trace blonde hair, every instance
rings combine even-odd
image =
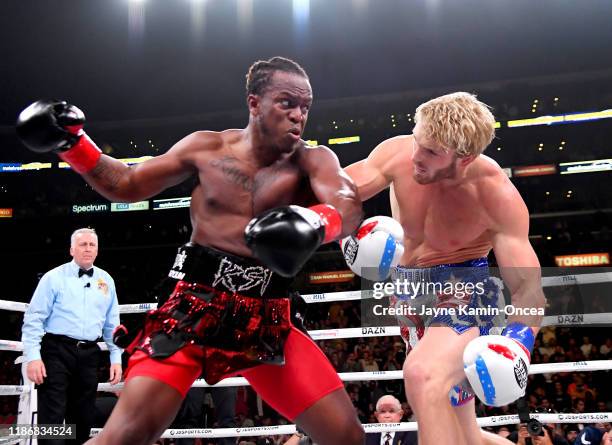
[[[475,95],[464,92],[457,92],[435,98],[422,104],[416,109],[415,118],[415,124],[420,124],[426,136],[443,147],[445,151],[454,150],[459,157],[476,156],[482,153],[491,142],[494,136],[494,129],[495,119],[489,106],[478,100]]]

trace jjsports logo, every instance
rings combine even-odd
[[[349,266],[353,265],[357,255],[359,246],[356,239],[351,236],[344,244],[344,256],[346,261]]]
[[[244,268],[240,265],[234,263],[226,258],[223,258],[219,265],[219,268],[215,275],[214,281],[212,285],[215,286],[220,283],[226,287],[230,291],[235,293],[256,287],[261,285],[260,295],[263,295],[270,281],[272,274],[270,270],[261,266],[253,266]]]
[[[523,360],[520,356],[514,367],[514,371],[515,377],[517,383],[521,389],[525,389],[527,384],[528,375],[527,366]]]

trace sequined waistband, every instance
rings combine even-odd
[[[228,253],[223,251],[193,243],[187,243],[179,248],[173,265],[168,274],[170,278],[191,283],[206,285],[221,292],[228,292],[256,298],[282,298],[288,296],[289,288],[293,280],[289,278],[281,277],[257,261]]]

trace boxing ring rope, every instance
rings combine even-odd
[[[244,437],[291,434],[295,432],[295,425],[278,425],[274,426],[243,428],[226,428],[168,429],[161,438],[198,438]],[[400,330],[398,326],[312,330],[308,332],[314,340],[387,336],[400,336]],[[539,374],[557,372],[588,372],[612,369],[612,359],[592,361],[568,362],[531,365],[529,374]],[[599,313],[597,314],[569,314],[544,317],[542,326],[552,326],[559,325],[574,326],[612,323],[612,313]],[[543,423],[588,423],[612,421],[612,412],[599,413],[559,414],[530,414]],[[542,277],[542,287],[552,286],[603,283],[612,281],[612,272],[546,277]],[[314,303],[361,300],[365,298],[373,298],[373,291],[349,291],[301,295],[308,304]],[[346,382],[359,381],[397,380],[403,379],[402,371],[376,371],[374,372],[361,372],[339,373],[341,380]],[[396,424],[363,424],[365,432],[404,431],[417,431],[417,422],[404,422]],[[29,412],[29,395],[34,392],[32,383],[28,385],[0,385],[0,395],[19,395],[26,404]],[[477,418],[480,427],[514,424],[519,422],[518,414]],[[143,313],[156,308],[156,303],[119,305],[120,313]],[[27,310],[28,304],[0,299],[0,310],[7,310],[23,312]],[[22,342],[0,339],[0,350],[14,351],[18,352],[23,350]],[[243,377],[233,377],[219,382],[214,386],[250,386]],[[100,383],[97,390],[111,392],[123,389],[123,382],[113,386],[107,383]],[[211,387],[204,380],[200,379],[195,381],[192,387]],[[0,437],[0,445],[14,444],[20,441]],[[107,350],[106,343],[99,343],[102,350]],[[99,433],[100,429],[91,429],[93,435]],[[14,363],[24,362],[21,355]],[[30,423],[22,421],[21,416],[18,423]]]
[[[167,429],[160,438],[208,438],[264,436],[275,435],[290,435],[296,432],[295,425],[277,425],[277,426],[238,428],[196,429]],[[612,412],[604,412],[600,413],[562,414],[531,414],[531,418],[535,418],[543,423],[585,423],[608,422],[612,420]],[[362,424],[366,433],[398,431],[417,431],[417,422],[381,423]],[[477,422],[480,427],[488,427],[515,424],[519,423],[518,415],[505,415],[499,416],[477,418]],[[98,434],[102,429],[92,429],[92,435]]]
[[[314,341],[336,339],[359,338],[394,336],[400,336],[400,330],[399,326],[376,326],[372,327],[313,330],[309,330],[308,333]],[[601,324],[612,324],[612,313],[601,313],[599,314],[570,314],[554,316],[545,316],[541,325],[542,327],[551,326],[575,326]],[[15,351],[23,351],[23,346],[20,341],[4,340],[0,339],[0,350]],[[101,350],[107,350],[107,344],[99,341],[98,345]],[[136,313],[130,312],[122,311],[122,313]],[[149,306],[156,306],[152,302]]]
[[[167,429],[160,438],[213,438],[236,437],[248,437],[278,435],[290,435],[296,432],[296,428],[294,424],[243,428],[221,428],[211,429],[205,428],[183,429]],[[555,414],[547,413],[531,414],[531,418],[535,418],[543,423],[585,423],[608,422],[612,421],[612,412],[595,413]],[[362,424],[366,433],[409,431],[414,431],[418,429],[417,422],[402,422],[383,424],[374,423],[368,424]],[[480,427],[489,427],[516,424],[520,422],[517,414],[477,418],[477,422]],[[4,442],[0,437],[0,445],[18,444],[19,439]],[[91,430],[92,436],[100,433],[101,429],[95,428]]]
[[[27,439],[9,439],[1,437],[0,438],[0,445],[12,445],[19,444],[19,442]]]
[[[547,364],[535,364],[530,366],[529,373],[531,375],[550,373],[579,372],[610,370],[612,369],[612,360],[598,360],[594,361],[562,362]],[[345,382],[399,380],[403,379],[403,373],[400,369],[395,371],[350,372],[337,373],[341,380]],[[223,380],[215,385],[215,387],[250,386],[246,379],[239,377],[231,377]],[[122,383],[113,386],[108,383],[102,383],[97,386],[99,391],[113,392],[121,389]],[[197,379],[191,387],[213,387],[201,379]],[[2,390],[0,386],[0,395]]]
[[[575,274],[547,277],[542,277],[542,287],[548,287],[575,284],[573,285],[595,284],[608,282],[612,282],[612,272],[598,272],[600,273]],[[306,294],[300,296],[308,303],[316,303],[342,301],[361,300],[367,298],[372,298],[373,291],[363,291],[359,290],[357,291],[350,291],[326,293]],[[157,303],[141,303],[139,304],[130,304],[120,305],[120,313],[142,313],[157,307]],[[0,310],[8,310],[22,312],[27,310],[28,304],[6,300],[0,300]]]
[[[400,328],[397,326],[377,326],[373,327],[349,328],[314,330],[309,330],[308,333],[314,341],[336,339],[359,338],[375,337],[400,336]],[[612,313],[602,313],[600,314],[570,314],[555,316],[547,316],[543,318],[542,327],[551,326],[575,326],[601,324],[612,324]],[[23,346],[20,341],[4,340],[0,339],[0,351],[4,350],[9,351],[23,351]],[[107,344],[99,341],[98,345],[101,350],[107,350]],[[18,358],[14,363],[20,363]],[[122,312],[125,313],[134,313],[132,312]]]
[[[612,360],[598,360],[594,361],[564,362],[544,364],[535,364],[530,366],[529,373],[531,375],[550,373],[585,372],[608,370],[612,370]],[[338,373],[341,380],[345,382],[362,381],[375,381],[398,380],[403,379],[402,370],[392,371],[352,372]],[[28,385],[0,385],[0,395],[19,395],[32,391]],[[225,379],[213,386],[215,387],[250,386],[246,379],[242,377],[233,377]],[[123,382],[113,386],[109,383],[99,383],[97,391],[112,392],[118,391],[123,389]],[[198,379],[193,383],[192,387],[214,387],[202,379]]]

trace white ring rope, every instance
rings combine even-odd
[[[573,284],[574,285],[594,284],[608,282],[612,282],[612,272],[602,272],[598,273],[574,274],[549,277],[542,277],[542,287],[560,286]],[[360,300],[372,297],[373,292],[370,290],[349,291],[327,293],[309,294],[302,295],[302,298],[308,303]],[[141,313],[157,307],[157,303],[141,303],[139,304],[131,304],[119,305],[120,313]],[[28,304],[24,303],[6,300],[0,300],[0,310],[9,310],[23,312],[27,310]]]
[[[30,392],[31,390],[29,385],[0,385],[0,396],[13,395],[21,395]]]
[[[313,330],[307,331],[314,341],[320,340],[373,337],[390,336],[400,336],[400,330],[399,326],[377,326],[373,327],[349,328],[333,329]],[[612,313],[594,313],[590,314],[569,314],[544,317],[541,326],[573,326],[603,324],[612,324]],[[15,351],[22,351],[23,347],[22,342],[9,340],[4,340],[0,339],[0,350]],[[105,342],[99,342],[98,345],[101,350],[109,350]]]
[[[277,425],[275,426],[268,426],[245,428],[226,428],[208,429],[204,428],[190,429],[167,429],[160,438],[211,438],[234,437],[247,437],[277,435],[289,435],[296,432],[295,425]],[[603,412],[599,413],[578,413],[574,414],[558,413],[535,413],[529,415],[534,418],[543,423],[595,423],[612,421],[612,412]],[[362,424],[366,433],[398,431],[414,431],[418,429],[417,422],[383,423]],[[478,426],[485,427],[519,424],[519,415],[504,415],[498,416],[477,418]],[[102,429],[91,429],[92,435],[98,434]]]
[[[157,308],[157,303],[139,303],[137,304],[127,304],[119,305],[119,313],[143,313],[149,310]],[[20,312],[25,312],[29,305],[28,303],[18,302],[6,300],[0,300],[0,310],[6,310]]]
[[[550,373],[571,372],[579,372],[608,370],[612,370],[612,360],[598,360],[596,361],[564,362],[544,364],[535,364],[530,366],[529,375]],[[337,373],[341,380],[346,382],[361,381],[398,380],[403,379],[403,373],[400,369],[395,371],[354,372]],[[250,386],[245,378],[239,377],[226,378],[213,386],[215,387]],[[102,383],[98,385],[98,391],[113,391],[120,390],[122,384],[112,385],[108,383]],[[212,387],[202,379],[197,379],[191,387]]]
[[[542,364],[534,364],[530,366],[529,373],[531,375],[551,373],[576,372],[587,372],[607,370],[612,370],[612,360],[597,360],[593,361],[565,362]],[[367,381],[400,380],[404,378],[401,370],[396,371],[352,372],[337,373],[341,380],[346,382],[359,381]],[[0,395],[19,395],[29,391],[28,385],[0,385]],[[214,385],[214,387],[250,386],[245,378],[241,377],[231,377],[223,380]],[[123,382],[115,385],[108,383],[102,383],[98,384],[98,391],[113,392],[123,389]],[[201,378],[192,383],[192,387],[213,387]]]
[[[371,337],[392,336],[400,336],[400,330],[399,326],[377,326],[373,327],[350,328],[334,329],[312,330],[307,332],[315,341],[322,340]],[[569,314],[544,317],[541,326],[573,326],[603,324],[612,324],[612,313],[594,313],[590,314]],[[5,340],[0,339],[0,350],[15,351],[23,351],[23,346],[20,341]],[[109,350],[105,342],[99,342],[98,345],[101,350]]]

